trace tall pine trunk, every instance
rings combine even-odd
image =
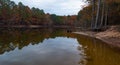
[[[105,9],[105,2],[106,1],[102,0],[103,5],[102,8],[102,12],[101,19],[100,28],[104,27],[103,26],[104,19]]]
[[[98,4],[96,16],[95,27],[95,29],[98,29],[98,24],[100,17],[100,12],[101,0],[98,0]]]

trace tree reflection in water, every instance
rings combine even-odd
[[[31,59],[28,57],[32,57],[33,60],[29,60],[34,63],[35,62],[40,65],[47,65],[43,63],[49,63],[47,64],[50,65],[50,63],[53,65],[66,65],[65,63],[69,63],[67,65],[120,65],[120,61],[119,63],[120,57],[120,53],[111,48],[103,42],[99,40],[85,36],[71,33],[66,33],[68,32],[64,29],[22,29],[17,29],[13,28],[15,29],[0,29],[0,57],[0,61],[2,61],[2,57],[1,56],[5,56],[11,58],[12,57],[17,53],[16,55],[22,53],[22,51],[25,51],[27,53],[24,53],[28,55],[24,56],[26,59]],[[58,50],[56,51],[51,51],[50,53],[44,54],[46,56],[40,57],[39,56],[40,53],[36,53],[39,55],[36,55],[34,51],[39,51],[37,50],[44,49],[47,47],[50,48],[44,51],[50,50]],[[27,61],[23,60],[25,61],[18,62],[19,64],[17,65],[26,65],[21,63],[28,62],[29,61],[25,60]],[[69,43],[71,42],[71,45],[62,43],[64,42]],[[14,65],[12,64],[1,64],[4,65]],[[66,60],[64,60],[59,60],[63,58]],[[45,59],[46,57],[51,59]],[[47,44],[44,42],[47,41]],[[33,47],[36,48],[35,50],[33,48]],[[27,50],[24,49],[29,49],[29,51]],[[10,53],[12,55],[10,56],[9,56]],[[16,51],[20,51],[20,52],[16,52]],[[65,61],[67,60],[71,60],[69,61]],[[31,63],[31,65],[35,65],[33,64]],[[45,52],[40,51],[43,53]],[[46,46],[43,45],[46,44]],[[28,52],[30,54],[27,54]],[[7,54],[9,55],[7,56],[6,54]],[[17,58],[20,59],[20,58],[21,57]],[[32,54],[33,56],[30,55]],[[52,39],[52,43],[51,41]],[[69,52],[70,50],[70,54]],[[72,40],[74,41],[71,41]],[[58,59],[55,59],[56,58]],[[51,60],[52,59],[54,60]],[[55,62],[57,63],[54,63]],[[41,63],[43,64],[40,64]]]
[[[35,65],[36,63],[41,65],[50,65],[51,62],[51,65],[78,65],[82,64],[81,65],[85,64],[84,53],[85,55],[84,50],[81,45],[77,42],[77,40],[73,34],[69,33],[64,29],[2,29],[4,30],[0,31],[1,35],[0,36],[0,59],[1,57],[0,62],[3,65],[13,65],[14,63],[20,65],[24,65],[28,64],[31,65]],[[53,58],[54,58],[54,60],[50,60]],[[79,46],[79,50],[78,48]],[[24,60],[23,58],[24,56]],[[32,56],[32,60],[31,58]],[[4,62],[5,60],[5,64]],[[5,59],[6,58],[8,59]],[[30,63],[27,63],[28,62]]]

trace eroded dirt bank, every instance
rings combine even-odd
[[[97,32],[87,31],[82,32],[84,31],[80,32],[72,32],[77,34],[86,35],[92,37],[94,37],[103,41],[110,45],[112,47],[116,48],[120,50],[120,29],[119,31],[120,27],[118,26],[111,26],[110,28],[105,31],[101,32]]]

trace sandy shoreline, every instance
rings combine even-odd
[[[120,32],[114,29],[116,28],[112,27],[111,28],[103,32],[97,32],[87,31],[81,32],[83,31],[79,32],[73,32],[73,33],[87,36],[91,37],[96,38],[104,42],[110,46],[119,50],[120,50]]]
[[[112,47],[120,49],[120,39],[112,38],[107,37],[109,38],[106,37],[105,38],[103,37],[97,36],[94,34],[88,34],[84,32],[74,32],[72,33],[83,35],[95,38],[100,40],[106,43]]]

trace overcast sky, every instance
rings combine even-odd
[[[82,5],[85,5],[84,1],[83,3],[82,0],[10,0],[16,2],[17,5],[18,2],[22,2],[24,5],[28,5],[30,7],[35,7],[41,9],[42,9],[46,12],[45,13],[55,14],[60,15],[73,15],[77,14],[79,10],[84,6]]]

